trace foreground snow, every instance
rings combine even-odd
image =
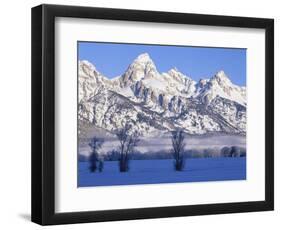
[[[178,172],[174,171],[172,160],[136,160],[130,161],[130,171],[125,173],[120,173],[118,170],[118,162],[114,161],[108,161],[104,162],[104,168],[103,172],[90,173],[88,162],[79,162],[78,169],[78,187],[95,186],[122,185],[145,184],[170,183],[187,182],[217,181],[230,180],[246,180],[246,158],[211,158],[187,159],[184,171]]]

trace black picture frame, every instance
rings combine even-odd
[[[274,19],[239,17],[193,14],[131,10],[119,9],[84,7],[55,5],[41,5],[32,8],[32,207],[31,211],[33,222],[43,225],[64,224],[90,222],[111,221],[150,218],[156,218],[216,214],[274,210],[274,204]],[[54,42],[55,32],[55,17],[63,17],[97,19],[119,20],[145,22],[184,24],[219,26],[265,29],[265,77],[266,103],[265,108],[266,112],[265,143],[265,200],[234,203],[227,203],[196,205],[129,209],[64,213],[55,213],[55,46]]]

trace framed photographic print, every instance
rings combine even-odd
[[[42,225],[169,217],[273,210],[274,202],[274,30],[273,19],[252,18],[133,10],[51,5],[40,5],[32,9],[32,221]]]

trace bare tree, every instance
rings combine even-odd
[[[230,151],[230,157],[240,157],[240,148],[236,146],[231,146]]]
[[[231,148],[230,148],[226,146],[222,148],[221,151],[221,156],[224,157],[230,157],[230,152]]]
[[[90,165],[90,169],[93,173],[94,172],[97,170],[97,162],[99,162],[99,151],[102,146],[104,142],[104,140],[103,138],[99,138],[95,136],[90,140],[89,146],[90,146],[92,151],[90,156],[89,159]],[[102,170],[100,166],[99,169],[100,172]]]
[[[119,163],[119,168],[120,172],[125,172],[129,170],[129,154],[133,152],[134,149],[137,145],[139,141],[139,134],[135,131],[130,133],[131,127],[129,124],[127,124],[122,128],[117,130],[116,132],[116,136],[119,141],[120,146],[119,147],[120,154]]]
[[[245,156],[246,153],[244,152],[246,151],[237,146],[232,146],[230,147],[223,147],[221,150],[221,155],[225,157],[239,157],[242,156],[240,155]]]
[[[185,161],[183,153],[184,153],[184,149],[185,145],[184,141],[185,137],[184,136],[184,132],[181,130],[176,130],[171,132],[172,136],[171,136],[173,151],[174,162],[174,166],[176,171],[181,171],[183,170]]]

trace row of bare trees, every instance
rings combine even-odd
[[[181,130],[171,131],[172,146],[173,148],[174,166],[175,170],[178,171],[182,171],[185,165],[185,161],[184,154],[183,156],[185,146],[184,139],[185,139],[184,132]]]
[[[120,151],[119,168],[120,172],[125,172],[129,170],[129,154],[132,153],[134,149],[137,145],[140,139],[139,140],[139,135],[136,131],[132,132],[130,132],[131,126],[127,124],[126,123],[125,127],[119,130],[117,130],[116,135],[120,145]]]
[[[90,170],[91,172],[95,172],[98,169],[100,173],[103,169],[103,163],[102,159],[99,158],[99,151],[101,148],[104,142],[104,140],[103,138],[93,137],[90,141],[89,145],[92,151],[91,150],[91,154],[89,158],[90,166]]]
[[[118,129],[115,133],[116,136],[119,142],[119,171],[122,172],[127,172],[129,169],[129,155],[133,152],[139,141],[139,134],[135,131],[131,131],[131,127],[128,123],[123,127],[125,128]],[[103,169],[103,160],[99,158],[99,151],[104,143],[104,139],[102,138],[97,137],[93,137],[90,141],[89,145],[91,149],[91,153],[89,158],[90,166],[90,171],[94,172],[98,170],[97,169],[101,172]]]
[[[119,142],[119,172],[125,172],[129,171],[129,156],[133,153],[135,148],[140,141],[138,131],[132,131],[131,125],[127,124],[122,128],[117,130],[115,134]],[[185,145],[184,140],[185,139],[184,132],[181,130],[171,131],[172,150],[172,154],[174,159],[174,169],[177,171],[182,171],[184,167],[185,163],[184,152]],[[103,169],[103,160],[99,158],[99,152],[104,142],[104,138],[93,137],[90,142],[89,145],[91,149],[91,154],[89,158],[90,166],[90,170],[93,172],[97,171],[97,170],[101,172]]]

